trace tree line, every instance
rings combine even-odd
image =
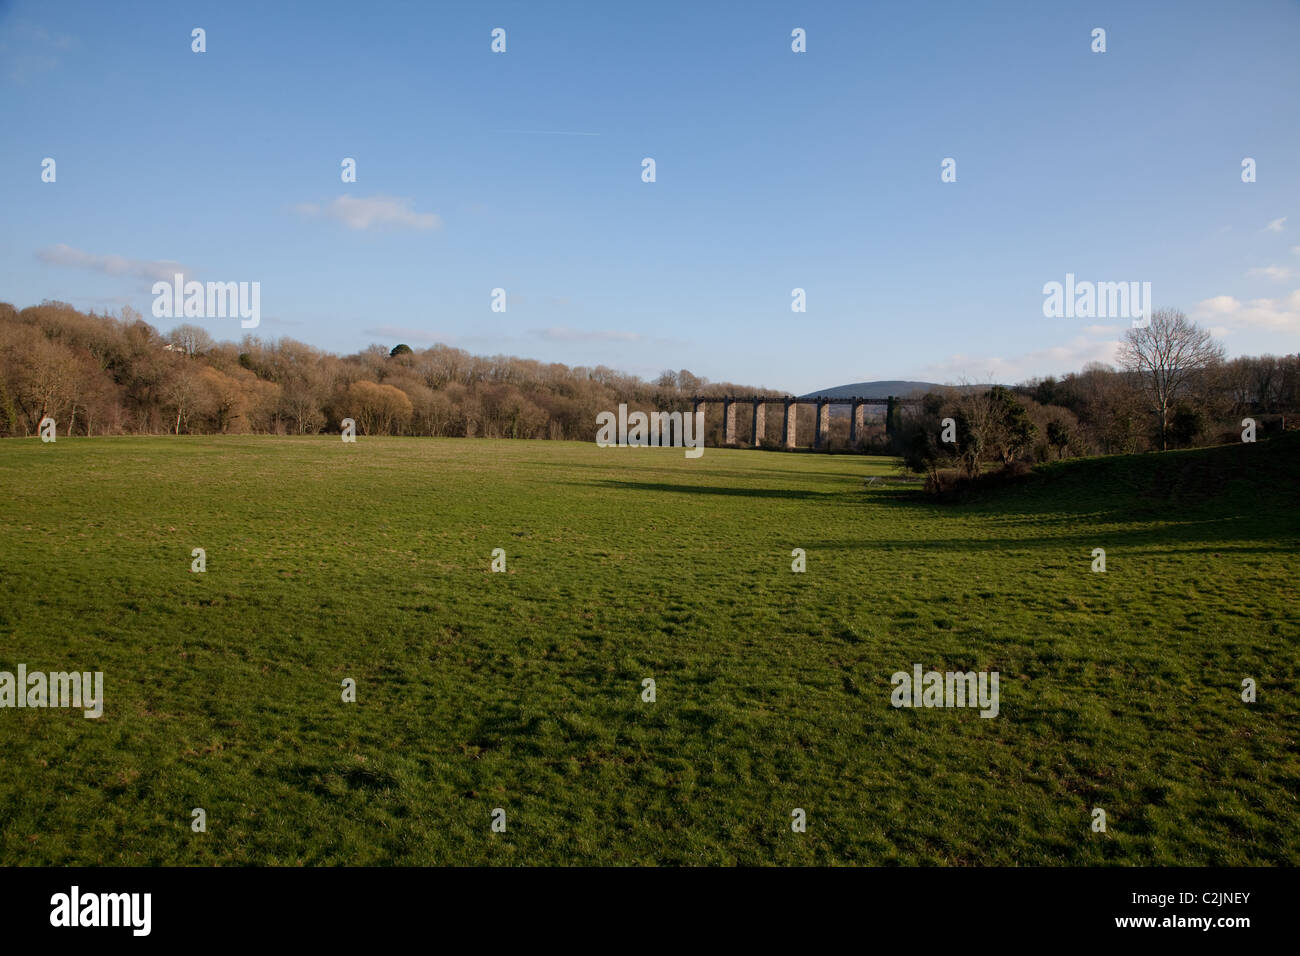
[[[48,301],[22,310],[0,302],[0,436],[33,436],[46,416],[55,420],[59,435],[170,434],[310,434],[339,431],[343,418],[353,418],[360,434],[592,440],[597,412],[616,409],[621,401],[638,409],[690,410],[689,396],[754,390],[726,383],[710,383],[686,370],[662,373],[653,383],[603,366],[577,367],[504,356],[482,357],[440,344],[420,351],[401,343],[391,349],[378,345],[341,357],[288,338],[270,341],[246,335],[239,343],[215,341],[204,329],[187,323],[163,335],[128,306],[118,316],[81,312],[66,303]]]
[[[1070,456],[1132,453],[1242,441],[1245,418],[1254,421],[1253,434],[1261,437],[1286,427],[1300,427],[1300,355],[1227,358],[1210,333],[1176,310],[1154,311],[1148,326],[1128,330],[1118,352],[1119,368],[1092,362],[1079,373],[1031,380],[1011,388],[998,385],[949,388],[927,394],[892,437],[892,443],[912,471],[925,473],[932,491],[956,490],[994,474],[1015,474],[1029,463]]]
[[[0,436],[34,436],[43,418],[54,418],[60,435],[147,434],[311,434],[339,431],[343,418],[353,418],[360,434],[593,440],[596,416],[623,403],[640,410],[690,411],[692,395],[760,394],[779,399],[779,393],[728,383],[710,383],[686,370],[665,372],[652,382],[602,366],[576,367],[504,356],[483,357],[441,344],[422,349],[376,346],[342,357],[287,338],[270,341],[247,335],[238,343],[215,341],[203,328],[187,324],[162,335],[129,307],[117,315],[84,313],[63,302],[48,301],[22,310],[0,302]],[[936,481],[945,473],[978,476],[991,469],[1068,456],[1123,453],[1239,440],[1241,418],[1255,417],[1264,433],[1300,416],[1300,359],[1296,355],[1226,358],[1211,336],[1177,311],[1155,312],[1148,327],[1128,331],[1116,367],[1093,363],[1077,373],[1006,385],[960,386],[937,389],[890,421],[868,421],[850,449],[847,416],[832,417],[827,448],[903,455],[906,464]],[[714,402],[705,421],[708,445],[721,444],[721,408]],[[763,444],[779,448],[780,415],[769,415]],[[801,406],[798,435],[811,438],[813,409]],[[738,419],[742,441],[750,441],[748,415]]]

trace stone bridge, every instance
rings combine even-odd
[[[796,432],[798,406],[802,404],[814,406],[816,411],[814,441],[812,447],[818,449],[825,447],[829,432],[830,406],[835,405],[851,406],[849,444],[855,445],[865,423],[864,410],[866,406],[886,406],[886,434],[892,437],[895,418],[894,411],[901,406],[919,405],[922,400],[893,397],[882,398],[848,397],[836,398],[824,397],[796,398],[792,396],[780,397],[752,396],[692,396],[693,411],[706,410],[709,404],[721,404],[723,408],[723,445],[737,446],[736,416],[738,408],[745,406],[751,410],[753,447],[758,447],[766,433],[766,410],[768,405],[781,406],[783,411],[782,445],[789,449],[798,447]]]

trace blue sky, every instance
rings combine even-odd
[[[1296,351],[1300,332],[1300,3],[1284,0],[1230,3],[425,3],[0,3],[0,298],[23,307],[51,297],[101,311],[131,305],[164,330],[177,322],[150,317],[152,277],[181,262],[189,279],[261,282],[262,338],[288,336],[345,354],[372,344],[447,342],[470,351],[619,368],[649,377],[666,368],[800,393],[846,382],[889,378],[1018,380],[1107,360],[1128,322],[1043,317],[1043,284],[1065,278],[1151,282],[1156,307],[1179,307],[1220,336],[1230,355]],[[239,340],[238,319],[202,321],[217,338]],[[357,183],[340,182],[342,158],[357,159]],[[807,313],[790,312],[792,288],[806,289]],[[957,182],[939,181],[944,157],[957,160]],[[191,52],[192,28],[206,29],[207,53]],[[807,30],[807,53],[790,51],[793,28]],[[1107,30],[1107,52],[1090,51],[1093,27]],[[1257,160],[1257,182],[1241,182],[1242,158]],[[491,312],[491,289],[506,289],[507,312]],[[57,160],[57,182],[40,181],[44,157]],[[642,158],[655,158],[657,182],[641,182]],[[494,27],[506,29],[506,53],[490,52]]]

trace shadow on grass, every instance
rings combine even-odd
[[[692,469],[716,478],[735,478],[741,480],[751,480],[760,475],[767,475],[787,479],[829,479],[838,481],[859,482],[866,478],[877,477],[883,480],[895,480],[894,469],[885,472],[857,470],[833,471],[809,471],[793,467],[788,469],[762,468],[739,470],[723,470],[702,459],[688,463]],[[524,463],[532,466],[561,469],[568,471],[582,469],[606,472],[614,469],[616,462],[604,463],[530,460]],[[672,474],[680,473],[678,469],[669,467],[666,462],[657,462],[650,458],[640,460],[637,466],[648,471],[657,470]]]
[[[965,501],[941,501],[929,495],[885,499],[892,505],[979,516],[996,514],[1044,520],[1046,516],[1070,513],[1116,521],[1173,520],[1211,515],[1228,520],[1255,519],[1273,538],[1300,528],[1300,432],[1266,441],[1166,452],[1074,459],[1043,464],[1027,475],[974,490]]]
[[[608,479],[595,482],[573,482],[568,484],[632,491],[678,493],[741,497],[776,498],[803,500],[822,500],[843,499],[843,491],[825,492],[787,489],[683,484],[673,484],[661,482],[643,482]]]
[[[1196,554],[1232,555],[1292,553],[1296,550],[1294,541],[1280,541],[1274,545],[1237,543],[1256,536],[1255,529],[1223,529],[1223,533],[1206,533],[1208,529],[1189,526],[1128,532],[1107,530],[1101,538],[1098,532],[1082,530],[1078,533],[1053,536],[972,538],[827,540],[810,542],[807,547],[821,549],[923,551],[949,553],[955,550],[964,552],[991,551],[1006,553],[1043,550],[1061,553],[1075,551],[1086,556],[1104,539],[1108,556],[1184,556]]]

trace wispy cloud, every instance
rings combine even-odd
[[[530,334],[549,342],[573,343],[612,342],[638,342],[646,339],[643,335],[634,332],[614,330],[583,330],[566,327],[551,327],[549,328],[532,330]]]
[[[83,304],[93,307],[104,306],[112,306],[116,307],[133,306],[137,300],[135,296],[71,296],[66,300],[74,305]]]
[[[424,230],[441,228],[441,220],[436,214],[415,212],[410,206],[411,199],[378,195],[371,197],[356,197],[349,195],[341,195],[327,204],[301,203],[295,207],[300,214],[313,218],[321,217],[335,220],[354,230],[366,230],[376,227],[388,227]]]
[[[63,244],[38,250],[35,257],[49,265],[86,270],[113,276],[127,276],[151,281],[171,280],[176,272],[189,274],[190,270],[186,266],[171,260],[152,260],[134,259],[114,254],[95,254]]]
[[[514,336],[490,335],[465,335],[421,327],[381,324],[363,329],[364,334],[386,341],[405,342],[412,345],[429,345],[438,343],[466,348],[481,346],[498,347],[504,343],[518,341],[522,343],[528,340],[571,345],[625,343],[663,343],[669,340],[651,339],[640,333],[616,330],[588,330],[559,327],[531,330],[518,340]]]
[[[438,342],[447,343],[453,340],[454,336],[444,333],[412,327],[389,325],[381,325],[361,330],[364,334],[378,337],[385,340],[390,339],[402,341],[408,344],[413,343],[433,344]]]
[[[1120,339],[1101,341],[1079,336],[1067,344],[1010,356],[980,356],[957,354],[922,368],[917,377],[938,382],[956,382],[960,381],[1016,383],[1035,376],[1078,371],[1091,362],[1115,364]]]
[[[1284,216],[1269,222],[1265,228],[1267,231],[1278,232],[1282,232],[1286,221],[1288,217]]]
[[[500,130],[499,132],[520,134],[577,136],[596,137],[603,135],[597,132],[572,131],[556,130]]]
[[[462,335],[421,328],[385,324],[362,329],[363,333],[384,342],[403,343],[416,347],[440,344],[468,350],[498,349],[517,340],[512,336],[499,334],[487,335]]]
[[[25,85],[34,78],[59,66],[62,54],[78,46],[78,39],[72,35],[52,34],[43,27],[21,20],[15,26],[9,38],[0,43],[0,61],[8,65],[8,79],[16,84]],[[0,2],[0,12],[4,6]]]
[[[1292,276],[1293,272],[1292,268],[1273,265],[1249,269],[1247,275],[1250,277],[1265,277],[1276,280],[1283,280],[1288,279]]]

